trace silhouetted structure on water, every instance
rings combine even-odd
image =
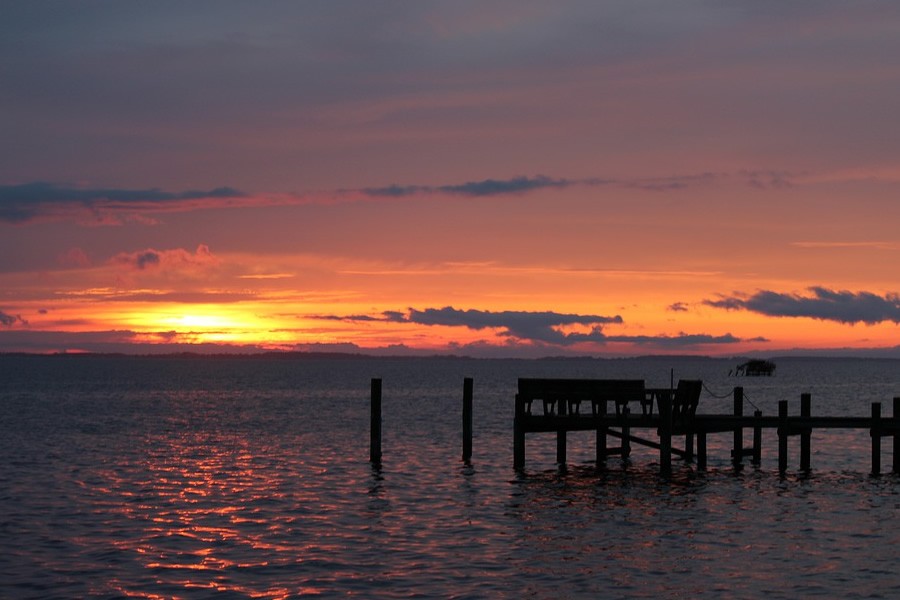
[[[658,449],[661,475],[670,475],[673,455],[690,462],[695,460],[698,470],[707,468],[707,436],[715,434],[732,435],[731,462],[739,470],[746,456],[757,468],[761,462],[763,429],[776,430],[778,443],[778,471],[784,475],[788,465],[788,439],[798,436],[800,444],[800,471],[810,472],[811,434],[816,429],[853,429],[866,431],[871,439],[871,474],[881,473],[882,439],[892,440],[892,471],[900,475],[900,396],[893,398],[891,417],[882,416],[882,402],[872,402],[870,416],[812,416],[810,393],[800,394],[800,415],[789,415],[787,400],[778,401],[778,415],[764,416],[758,408],[751,416],[744,413],[744,395],[742,386],[733,388],[733,411],[729,414],[704,414],[697,411],[704,384],[699,380],[682,380],[668,388],[646,388],[643,380],[542,379],[520,378],[516,395],[513,434],[514,469],[523,471],[525,464],[525,438],[528,433],[556,433],[556,462],[563,467],[567,460],[567,432],[594,431],[596,435],[596,462],[599,467],[612,455],[629,457],[632,443]],[[371,379],[370,462],[380,469],[382,458],[381,379]],[[472,457],[473,383],[470,377],[464,380],[462,416],[463,460],[469,466]],[[752,438],[751,446],[744,446],[744,434],[749,428]],[[647,432],[656,439],[634,435],[635,430]],[[620,445],[609,447],[608,438],[619,439]],[[673,438],[681,438],[684,444],[673,444]],[[631,404],[640,409],[631,412]]]
[[[773,375],[776,368],[775,362],[759,359],[754,359],[738,365],[734,371],[734,375],[739,376],[769,376]]]

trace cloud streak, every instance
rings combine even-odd
[[[501,330],[501,335],[510,337],[563,346],[589,341],[598,341],[602,335],[602,326],[608,324],[619,324],[623,322],[621,316],[584,315],[547,312],[503,311],[497,312],[474,310],[460,310],[449,306],[440,309],[430,308],[422,310],[410,309],[407,314],[393,313],[386,313],[387,320],[398,322],[407,322],[427,325],[460,326],[475,330],[490,328]],[[564,333],[557,328],[568,325],[584,325],[593,327],[591,333]]]
[[[866,291],[854,292],[843,290],[837,291],[818,286],[809,288],[806,295],[761,290],[751,295],[739,294],[724,296],[717,300],[704,300],[705,305],[728,310],[744,310],[774,317],[800,317],[849,324],[863,323],[873,325],[884,322],[900,323],[900,297],[896,294],[887,294],[883,296]]]
[[[499,335],[519,341],[552,346],[565,347],[586,343],[600,344],[624,343],[665,348],[679,348],[713,344],[734,344],[745,340],[729,334],[719,336],[681,333],[674,336],[647,336],[609,335],[603,330],[606,325],[618,325],[624,322],[621,316],[586,315],[551,312],[461,310],[449,306],[441,308],[410,309],[406,312],[398,311],[385,311],[381,316],[357,315],[351,316],[325,315],[316,317],[327,320],[358,322],[381,321],[395,323],[409,323],[430,326],[463,327],[474,330],[492,329],[499,330]],[[590,327],[588,332],[566,332],[562,328],[575,325]],[[762,338],[756,338],[751,341],[769,341]]]
[[[375,197],[403,197],[424,194],[446,194],[476,197],[495,196],[526,193],[543,189],[560,189],[583,182],[579,180],[556,179],[541,175],[531,177],[521,176],[508,179],[488,179],[457,184],[434,186],[412,185],[392,185],[383,187],[367,188],[361,190],[364,194]]]
[[[157,224],[152,214],[210,209],[318,204],[440,195],[471,198],[486,198],[519,196],[544,190],[560,190],[574,186],[619,188],[658,192],[674,191],[712,185],[720,182],[736,180],[756,189],[790,187],[790,174],[785,172],[744,172],[730,174],[713,172],[646,178],[556,178],[543,175],[494,178],[439,185],[393,184],[386,186],[301,193],[265,193],[251,194],[226,186],[206,190],[168,191],[158,188],[139,189],[117,188],[86,188],[37,182],[14,185],[0,185],[0,223],[20,225],[49,220],[73,220],[85,225],[119,225],[127,221]]]
[[[194,190],[179,192],[169,192],[156,188],[144,189],[88,188],[65,187],[43,182],[34,182],[25,184],[0,186],[0,221],[15,224],[26,223],[44,218],[58,218],[73,217],[83,221],[88,217],[100,224],[108,224],[110,213],[153,211],[179,209],[197,205],[197,201],[204,200],[230,201],[248,197],[243,192],[229,187],[221,187],[206,191]]]

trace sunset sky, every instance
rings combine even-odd
[[[692,354],[721,355],[838,349],[900,353],[900,2],[556,1],[113,2],[0,2],[0,352],[124,352],[304,350],[499,356]]]

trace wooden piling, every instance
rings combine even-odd
[[[628,422],[630,415],[630,410],[627,405],[622,408],[622,414],[624,421],[622,427],[622,454],[623,458],[629,457],[631,453],[631,441],[630,426]]]
[[[761,425],[762,413],[758,408],[754,413],[753,442],[752,464],[758,468],[761,464],[762,427]]]
[[[567,429],[562,425],[557,431],[557,462],[560,466],[564,466],[567,461]],[[567,403],[565,399],[559,399],[557,402],[557,415],[560,417],[565,417],[567,413]]]
[[[893,400],[892,414],[894,422],[893,424],[892,447],[892,469],[894,473],[900,473],[900,397],[894,397]]]
[[[800,433],[800,470],[806,472],[810,471],[811,463],[810,459],[811,443],[811,428],[808,424],[804,423]],[[811,416],[811,396],[808,392],[801,394],[801,417],[809,419]]]
[[[672,393],[660,395],[658,401],[659,406],[660,424],[659,434],[660,438],[660,471],[663,476],[667,476],[671,475],[672,451],[672,431],[673,427],[672,418]]]
[[[372,378],[371,383],[370,420],[370,462],[376,466],[380,466],[382,457],[382,382],[381,378]]]
[[[881,470],[881,402],[873,402],[871,406],[871,417],[872,423],[870,432],[871,438],[871,445],[872,475],[879,475]]]
[[[605,426],[596,428],[596,462],[598,466],[602,465],[605,461],[608,455],[607,440],[607,428]],[[605,417],[607,411],[606,402],[600,402],[597,406],[597,411],[601,417]]]
[[[779,448],[778,455],[779,471],[782,475],[786,472],[788,459],[787,455],[788,449],[788,403],[785,399],[778,403],[778,413],[779,423],[778,428]]]
[[[462,433],[463,437],[462,444],[462,461],[467,464],[471,463],[472,451],[473,423],[473,379],[468,377],[464,379],[462,418]]]
[[[733,465],[737,468],[742,467],[743,447],[743,427],[739,424],[733,431],[733,444],[732,459]],[[739,419],[743,414],[743,388],[739,386],[734,388],[733,393],[733,415]]]
[[[524,421],[526,413],[525,410],[525,399],[516,393],[515,402],[514,439],[514,469],[520,471],[524,469],[525,463],[525,432]]]
[[[707,434],[704,430],[697,433],[697,468],[704,471],[707,467]]]

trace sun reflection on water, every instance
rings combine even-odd
[[[261,589],[254,574],[301,566],[309,545],[293,529],[293,519],[284,516],[283,507],[301,501],[315,501],[286,480],[287,469],[279,463],[278,453],[259,438],[220,434],[175,425],[164,433],[148,435],[140,445],[142,458],[133,466],[141,471],[139,489],[134,489],[136,473],[114,469],[106,470],[107,486],[96,490],[103,498],[118,495],[123,502],[104,506],[113,512],[108,518],[120,522],[125,521],[135,527],[131,534],[114,542],[118,550],[132,557],[143,573],[159,586],[232,592],[250,597],[285,598],[297,591],[293,588],[274,586]],[[169,592],[158,595],[148,592],[143,582],[120,582],[108,584],[125,597],[179,597]]]

